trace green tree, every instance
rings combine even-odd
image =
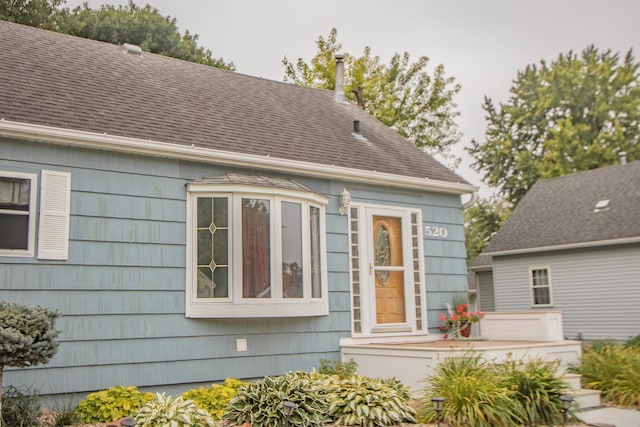
[[[459,140],[460,136],[456,121],[459,113],[453,99],[460,89],[453,77],[446,77],[443,65],[436,66],[431,75],[427,70],[429,59],[424,55],[412,64],[408,53],[395,54],[387,65],[382,64],[379,56],[372,56],[370,47],[366,47],[362,56],[356,57],[348,53],[344,53],[345,72],[345,95],[368,111],[372,115],[427,152],[451,159],[451,146]],[[342,54],[342,46],[337,40],[337,30],[333,28],[326,39],[320,36],[316,42],[318,51],[308,64],[300,57],[294,64],[285,56],[282,62],[285,69],[284,81],[303,86],[332,90],[335,85],[335,54]]]
[[[22,305],[0,301],[0,414],[2,414],[2,384],[3,370],[5,366],[18,367],[33,366],[46,363],[57,352],[58,346],[57,336],[58,332],[55,328],[55,319],[59,317],[59,313],[39,306],[33,308]]]
[[[511,207],[509,203],[495,197],[487,199],[480,199],[475,203],[464,211],[465,239],[467,255],[467,260],[470,261],[480,254],[484,248],[508,217],[511,212]]]
[[[528,66],[518,74],[511,88],[511,96],[507,102],[496,107],[490,98],[485,98],[483,107],[487,115],[488,124],[485,142],[473,141],[467,150],[474,158],[473,169],[483,174],[484,181],[495,187],[515,206],[537,180],[600,167],[618,162],[618,152],[626,151],[630,160],[640,159],[640,82],[638,67],[630,50],[623,58],[609,50],[600,53],[594,46],[589,46],[579,54],[560,54],[556,60],[549,64],[544,61]]]
[[[57,12],[57,7],[65,2],[65,0],[0,0],[0,20],[8,21],[30,26],[48,29],[55,29],[55,16]]]
[[[197,45],[198,35],[192,35],[187,30],[183,36],[178,31],[175,18],[162,16],[157,9],[147,5],[139,7],[131,0],[124,6],[103,5],[98,9],[92,9],[85,3],[71,11],[65,8],[60,10],[56,17],[59,32],[81,37],[117,44],[128,43],[140,46],[145,51],[230,70],[235,70],[233,63],[225,63],[222,59],[213,58],[211,51]]]

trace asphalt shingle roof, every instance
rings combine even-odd
[[[640,237],[640,161],[630,163],[605,167],[556,178],[538,181],[529,191],[505,223],[484,250],[483,254],[508,251],[539,248]],[[597,202],[609,200],[608,208],[595,212]]]
[[[355,105],[335,103],[332,91],[311,89],[249,76],[145,52],[140,56],[126,53],[123,47],[0,21],[0,119],[147,140],[329,165],[462,184],[467,182]],[[352,136],[354,120],[360,120],[364,142]]]

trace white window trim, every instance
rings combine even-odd
[[[0,256],[15,257],[33,257],[35,253],[35,243],[37,208],[37,196],[38,180],[37,174],[31,173],[16,172],[3,170],[4,171],[0,171],[0,177],[24,179],[30,179],[30,186],[29,209],[27,215],[29,216],[28,227],[28,236],[27,249],[0,249]]]
[[[275,187],[260,187],[248,185],[240,185],[201,183],[189,183],[187,187],[187,195],[186,242],[187,246],[186,267],[186,317],[201,318],[247,318],[328,316],[328,297],[325,208],[328,199],[324,196],[308,192],[288,190]],[[237,264],[242,258],[241,235],[241,198],[258,198],[271,200],[271,226],[279,223],[280,208],[279,203],[283,201],[302,203],[303,225],[308,224],[308,211],[310,206],[320,209],[320,249],[322,298],[312,298],[310,278],[305,272],[305,298],[286,299],[279,296],[275,288],[270,299],[250,298],[242,298],[242,270]],[[204,299],[196,297],[196,270],[194,266],[196,255],[195,250],[196,198],[205,195],[215,197],[229,197],[229,214],[231,227],[229,255],[229,298],[219,299]],[[271,256],[272,284],[281,279],[281,267],[276,265],[278,257]],[[280,233],[270,233],[272,253],[279,253],[281,248]],[[303,260],[309,260],[309,235],[303,231]],[[311,268],[305,265],[305,270]]]
[[[362,301],[369,306],[365,309],[361,304],[361,333],[351,332],[356,337],[375,337],[417,335],[423,335],[427,333],[428,329],[426,308],[427,304],[424,277],[424,240],[419,230],[418,235],[420,239],[419,251],[420,289],[424,290],[420,294],[421,304],[422,330],[416,328],[415,303],[415,293],[413,289],[413,273],[411,219],[411,214],[417,214],[417,222],[421,228],[422,220],[422,213],[421,209],[373,204],[362,204],[352,203],[351,207],[358,209],[359,224],[358,239],[360,243],[359,247],[360,263],[359,267],[361,280],[360,289]],[[405,310],[407,318],[404,322],[396,324],[378,325],[375,318],[375,293],[365,285],[370,281],[370,270],[368,265],[372,249],[371,232],[373,215],[394,216],[402,218],[403,245],[403,254],[405,266],[404,276],[405,284]],[[351,249],[351,238],[349,238],[349,246]],[[363,280],[365,275],[367,282]],[[350,268],[350,279],[352,273]]]
[[[550,307],[554,305],[551,267],[547,265],[541,266],[533,266],[529,267],[529,284],[531,303],[531,307]],[[535,301],[533,271],[535,270],[546,270],[548,278],[548,284],[547,288],[549,293],[549,304],[536,304]],[[541,286],[537,288],[542,288]]]

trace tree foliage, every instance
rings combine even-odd
[[[511,207],[509,203],[495,197],[488,199],[480,199],[474,204],[464,211],[465,239],[467,256],[467,260],[470,261],[480,254],[484,248],[506,220],[511,212]]]
[[[1,397],[2,387],[2,375],[4,366],[17,367],[33,366],[46,363],[57,352],[58,346],[57,336],[58,332],[55,328],[55,319],[59,317],[59,313],[39,306],[33,308],[22,305],[0,301],[0,413],[2,413]]]
[[[211,51],[197,45],[198,35],[193,35],[186,31],[182,36],[177,29],[176,19],[169,16],[162,16],[157,9],[152,7],[148,4],[143,7],[139,7],[131,0],[124,6],[103,5],[98,9],[90,9],[86,3],[72,10],[62,9],[57,16],[58,31],[72,35],[115,44],[129,43],[139,46],[145,51],[225,69],[234,70],[234,65],[212,57]]]
[[[609,50],[602,52],[590,45],[578,55],[572,52],[559,55],[557,59],[549,64],[544,61],[528,66],[518,74],[512,85],[510,99],[497,107],[490,98],[485,98],[484,107],[488,124],[484,143],[473,141],[468,151],[475,159],[473,166],[488,184],[497,188],[515,206],[537,180],[600,167],[618,162],[618,152],[626,151],[630,160],[640,159],[640,80],[638,72],[639,65],[634,59],[631,50],[623,57]]]
[[[426,70],[430,59],[423,55],[415,62],[411,62],[408,52],[401,54],[396,53],[385,66],[378,56],[372,56],[370,47],[366,47],[362,56],[358,57],[344,52],[345,74],[345,96],[362,106],[372,115],[418,146],[433,154],[438,154],[446,158],[452,158],[450,150],[452,145],[458,141],[460,136],[456,121],[459,113],[453,99],[460,89],[453,77],[446,77],[443,65],[437,65],[431,74]],[[316,42],[318,51],[308,64],[300,57],[294,64],[285,57],[282,62],[285,69],[284,80],[298,85],[324,89],[333,90],[335,85],[335,54],[342,54],[342,46],[337,40],[337,30],[333,28],[326,39],[320,36]]]
[[[141,8],[131,0],[124,6],[103,5],[98,9],[90,9],[86,3],[71,10],[67,8],[57,8],[66,0],[0,0],[0,19],[90,39],[116,44],[130,43],[139,46],[145,51],[229,70],[235,70],[233,63],[226,63],[220,58],[213,58],[211,50],[198,46],[198,35],[186,31],[183,35],[178,31],[176,18],[162,16],[157,9],[148,4]]]
[[[0,0],[0,20],[8,21],[30,26],[51,30],[56,28],[55,19],[57,12],[57,7],[65,2],[65,0]]]

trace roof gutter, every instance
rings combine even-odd
[[[0,119],[0,135],[16,138],[63,145],[178,159],[215,164],[229,165],[262,170],[275,170],[299,175],[412,189],[462,195],[475,192],[478,188],[468,184],[443,181],[355,169],[332,165],[325,165],[301,161],[240,153],[133,138],[53,127],[41,125],[28,124]]]
[[[483,252],[484,255],[499,256],[524,254],[544,252],[574,249],[596,247],[608,246],[625,244],[640,243],[640,236],[623,238],[607,240],[586,242],[550,246],[531,248],[527,248],[489,252]]]

